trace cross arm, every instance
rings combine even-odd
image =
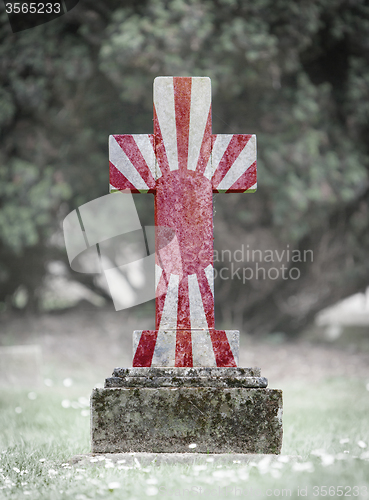
[[[154,139],[154,134],[136,134],[134,135],[111,135],[109,138],[109,157],[110,179],[110,192],[114,192],[124,190],[129,190],[134,193],[154,193],[156,181],[156,165]]]
[[[216,135],[212,135],[212,150],[211,159],[204,173],[212,182],[213,192],[224,193],[251,193],[256,191],[257,187],[256,145],[256,136],[248,134],[220,134]]]

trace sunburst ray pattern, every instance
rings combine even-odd
[[[236,366],[238,355],[235,333],[214,329],[213,248],[212,193],[254,192],[256,188],[256,135],[211,135],[211,85],[209,77],[157,77],[154,83],[154,135],[115,135],[110,137],[110,181],[111,191],[128,189],[134,192],[155,193],[156,259],[156,331],[135,331],[135,348],[133,366]],[[175,231],[174,243],[167,241],[163,228],[168,228]]]

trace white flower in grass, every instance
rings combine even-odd
[[[22,408],[20,407],[16,407],[15,410],[16,413],[18,414],[22,413]]]
[[[150,486],[150,487],[146,489],[146,495],[149,496],[154,496],[158,494],[159,490],[154,486]]]
[[[99,459],[94,457],[92,457],[91,459],[90,457],[90,462],[93,463],[95,463],[99,461]]]
[[[113,463],[109,461],[110,462],[106,462],[105,464],[105,468],[114,468],[114,463]]]
[[[365,451],[367,452],[363,452],[360,456],[360,459],[365,460],[369,460],[369,451]]]
[[[81,412],[81,416],[86,417],[88,417],[90,414],[90,410],[84,409]]]
[[[271,469],[270,472],[271,476],[275,479],[279,479],[281,476],[281,472],[279,470],[275,469]]]
[[[266,456],[259,461],[257,465],[258,468],[260,473],[263,474],[267,473],[268,472],[270,468],[271,458],[270,456]]]
[[[226,478],[231,479],[235,477],[235,471],[233,470],[226,469],[222,470],[217,470],[212,472],[212,476],[216,478]]]
[[[193,465],[193,470],[196,471],[200,471],[207,470],[207,465]]]
[[[323,467],[328,466],[333,464],[335,460],[335,457],[332,455],[329,454],[325,454],[321,456],[321,463]]]
[[[124,459],[120,460],[118,460],[117,463],[120,464],[126,463],[126,460]]]
[[[249,471],[245,468],[243,468],[239,470],[238,475],[239,479],[243,481],[247,481],[249,478]]]
[[[205,460],[210,463],[214,462],[214,458],[212,457],[210,457]]]
[[[28,484],[27,482],[21,482],[21,486],[24,486]]]
[[[111,482],[109,483],[108,484],[108,488],[111,492],[112,491],[116,489],[119,489],[121,486],[119,482]]]
[[[30,491],[24,490],[23,493],[25,495],[30,495],[31,494]]]
[[[306,462],[300,463],[298,462],[293,464],[292,469],[293,470],[297,472],[314,472],[314,467],[312,463],[310,462]]]
[[[15,467],[13,467],[13,469],[16,473],[20,473],[20,469],[19,469]]]
[[[71,406],[71,402],[67,399],[63,399],[65,400],[62,400],[61,404],[63,408],[69,408]]]
[[[45,458],[41,458],[40,460],[39,458],[39,462],[43,463],[44,462],[47,460]]]
[[[65,378],[63,381],[63,385],[66,387],[71,387],[73,384],[73,380],[70,378]]]
[[[342,444],[346,444],[350,441],[349,438],[343,438],[341,439],[340,439],[339,443]]]
[[[197,444],[196,443],[192,443],[187,446],[191,449],[193,449],[197,447]]]
[[[358,443],[357,443],[360,448],[366,448],[367,446],[367,445],[364,441],[360,440],[359,439]]]
[[[52,387],[53,385],[53,381],[50,379],[48,378],[44,380],[44,384],[48,387]]]
[[[158,483],[158,480],[155,478],[148,478],[146,481],[147,484],[154,485]]]
[[[34,392],[29,392],[28,394],[28,398],[31,400],[35,400],[37,398],[37,394]]]
[[[290,459],[288,456],[284,455],[280,455],[280,457],[279,455],[277,459],[279,463],[280,462],[283,463],[287,463],[291,460]]]
[[[57,475],[57,471],[53,469],[49,469],[48,471],[48,475],[51,477],[53,477]]]

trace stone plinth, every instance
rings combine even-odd
[[[196,444],[196,451],[200,453],[280,453],[282,442],[282,391],[266,388],[267,380],[259,375],[261,370],[249,368],[118,368],[113,371],[113,376],[107,379],[103,389],[94,389],[91,398],[91,415],[92,453],[138,452],[161,453],[188,453],[190,444]]]

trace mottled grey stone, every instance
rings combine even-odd
[[[270,389],[204,387],[152,388],[129,388],[114,388],[94,389],[91,398],[91,418],[92,452],[99,453],[134,452],[163,453],[181,453],[188,452],[190,444],[195,443],[197,453],[257,453],[276,454],[280,453],[282,442],[282,391]]]
[[[196,376],[182,377],[169,376],[165,377],[128,377],[110,377],[105,380],[105,387],[146,387],[150,388],[161,387],[236,387],[262,388],[266,388],[268,384],[267,378],[263,377],[194,377]]]
[[[127,368],[115,368],[113,371],[113,377],[143,377],[147,378],[152,377],[164,377],[168,376],[181,377],[221,377],[225,376],[230,377],[243,377],[260,377],[261,373],[260,368],[222,367],[131,367]]]

